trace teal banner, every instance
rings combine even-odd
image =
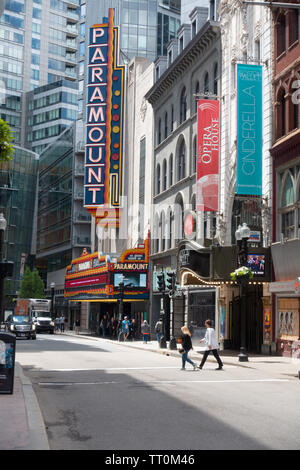
[[[262,195],[262,66],[243,64],[238,64],[237,67],[237,184],[236,193],[244,195]]]

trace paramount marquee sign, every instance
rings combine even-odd
[[[109,17],[104,19],[104,23],[91,26],[90,31],[88,77],[87,110],[85,169],[85,179],[84,183],[85,189],[84,207],[96,218],[96,222],[102,226],[119,227],[122,186],[123,105],[124,99],[124,66],[119,66],[117,58],[118,46],[118,28],[114,26],[114,10],[109,8]]]

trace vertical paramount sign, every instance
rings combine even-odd
[[[262,66],[243,64],[238,64],[237,69],[237,186],[236,193],[243,195],[262,195]]]
[[[124,66],[119,66],[117,62],[118,52],[118,28],[114,26],[114,10],[109,8],[109,18],[104,18],[104,24],[93,25],[90,29],[87,105],[86,144],[85,161],[85,178],[84,182],[85,190],[84,207],[96,218],[96,222],[101,226],[114,227],[119,227],[122,185],[122,158],[123,124],[124,74]]]
[[[197,174],[196,197],[196,207],[197,211],[218,211],[218,190],[219,168],[219,130],[220,126],[219,119],[219,100],[198,100],[198,130],[197,153]]]

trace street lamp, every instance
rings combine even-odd
[[[120,282],[119,285],[119,321],[121,321],[123,317],[123,306],[124,290],[125,286],[124,282]]]
[[[4,217],[3,213],[0,213],[0,261],[1,265],[0,280],[0,325],[2,324],[3,320],[3,314],[2,310],[3,306],[4,282],[5,274],[3,258],[4,233],[6,229],[7,225],[7,221]]]
[[[54,296],[55,286],[55,282],[51,282],[50,286],[51,292],[51,318],[54,319],[54,313],[55,315],[54,308]]]
[[[246,318],[247,300],[246,296],[247,292],[247,287],[249,279],[249,275],[245,275],[243,276],[238,276],[237,281],[241,287],[241,321],[240,319],[241,327],[241,342],[239,358],[239,362],[248,362],[248,356],[246,350]],[[235,236],[238,247],[238,261],[239,267],[247,265],[248,253],[248,239],[250,235],[250,230],[246,223],[243,223],[242,226],[239,225],[235,233]]]

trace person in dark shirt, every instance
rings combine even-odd
[[[192,360],[188,358],[188,354],[191,349],[193,349],[192,344],[191,338],[191,334],[189,330],[186,326],[182,326],[181,330],[183,334],[182,337],[182,366],[181,370],[185,370],[185,363],[188,362],[193,366],[194,370],[197,370],[197,364],[192,361]]]

